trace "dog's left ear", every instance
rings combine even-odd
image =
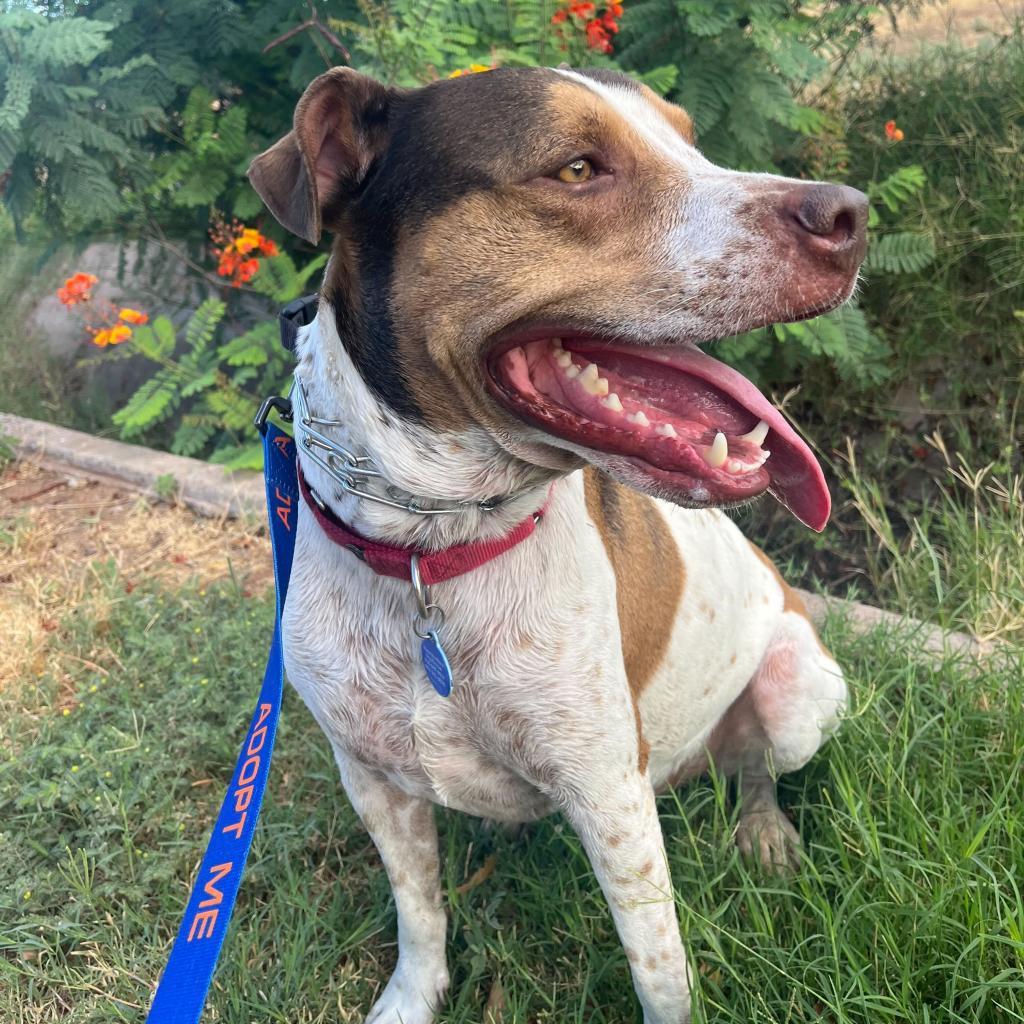
[[[253,160],[248,170],[249,181],[283,227],[316,245],[323,229],[335,227],[346,199],[360,185],[373,161],[384,149],[387,143],[389,104],[398,92],[346,67],[336,67],[319,76],[310,84],[296,106],[293,131]]]

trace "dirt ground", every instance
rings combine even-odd
[[[938,44],[953,38],[966,47],[972,47],[987,39],[1007,32],[1015,15],[1024,14],[1024,3],[1007,0],[942,0],[942,2],[925,4],[915,12],[906,12],[898,19],[895,31],[889,19],[881,14],[877,19],[877,41],[900,54],[912,53],[924,44]]]
[[[201,518],[185,508],[150,502],[133,492],[27,462],[13,462],[0,473],[0,607],[0,687],[27,676],[40,676],[53,667],[57,653],[47,641],[63,620],[85,601],[95,602],[111,588],[97,584],[112,573],[128,593],[141,581],[155,581],[173,586],[193,580],[201,586],[233,575],[243,589],[256,594],[272,584],[273,577],[268,537],[236,520]]]

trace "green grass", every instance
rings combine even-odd
[[[855,705],[839,736],[802,772],[784,781],[781,798],[804,834],[808,859],[793,878],[769,879],[742,864],[729,838],[735,819],[722,783],[698,782],[660,804],[687,946],[698,969],[698,1019],[719,1022],[1024,1022],[1024,915],[1020,887],[1024,878],[1024,653],[1018,650],[999,668],[974,677],[954,663],[915,667],[900,635],[851,636],[837,620],[826,634],[849,671]],[[8,680],[0,693],[0,1020],[6,1022],[139,1020],[164,960],[254,700],[272,613],[268,601],[245,600],[234,588],[126,591],[110,573],[107,585],[54,636],[74,668],[71,680]],[[359,1022],[395,962],[394,925],[388,885],[373,849],[345,802],[326,743],[294,693],[288,695],[264,814],[205,1020],[227,1022]],[[579,843],[561,820],[551,818],[514,840],[459,814],[439,812],[451,925],[449,955],[454,985],[442,1021],[479,1024],[493,977],[500,977],[507,999],[504,1022],[630,1022],[639,1020],[624,956]],[[455,891],[493,853],[494,875],[464,895]]]

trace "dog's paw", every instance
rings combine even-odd
[[[787,873],[799,867],[799,857],[802,844],[799,834],[781,809],[774,807],[770,809],[741,814],[736,830],[735,839],[741,854],[759,862],[766,871],[778,874]]]
[[[365,1020],[365,1024],[432,1024],[437,1010],[448,988],[449,978],[447,968],[410,970],[400,962],[381,996],[371,1009]]]

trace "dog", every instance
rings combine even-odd
[[[398,966],[366,1018],[369,1024],[429,1024],[449,985],[433,803],[503,823],[527,823],[559,810],[577,831],[608,901],[647,1024],[676,1024],[690,1019],[690,983],[655,802],[655,794],[715,766],[738,777],[738,844],[772,868],[794,862],[800,838],[776,802],[775,778],[804,765],[836,728],[848,699],[842,672],[818,638],[797,595],[722,510],[768,492],[811,528],[822,530],[829,515],[829,491],[809,447],[752,384],[696,345],[768,324],[820,315],[850,297],[865,250],[867,198],[849,187],[721,169],[699,154],[688,114],[624,74],[563,68],[495,69],[404,91],[338,67],[315,79],[296,106],[293,130],[251,163],[249,179],[279,223],[311,244],[334,234],[315,317],[297,343],[295,429],[303,492],[284,628],[287,674],[326,734],[351,802],[378,849],[393,890],[398,922]]]

